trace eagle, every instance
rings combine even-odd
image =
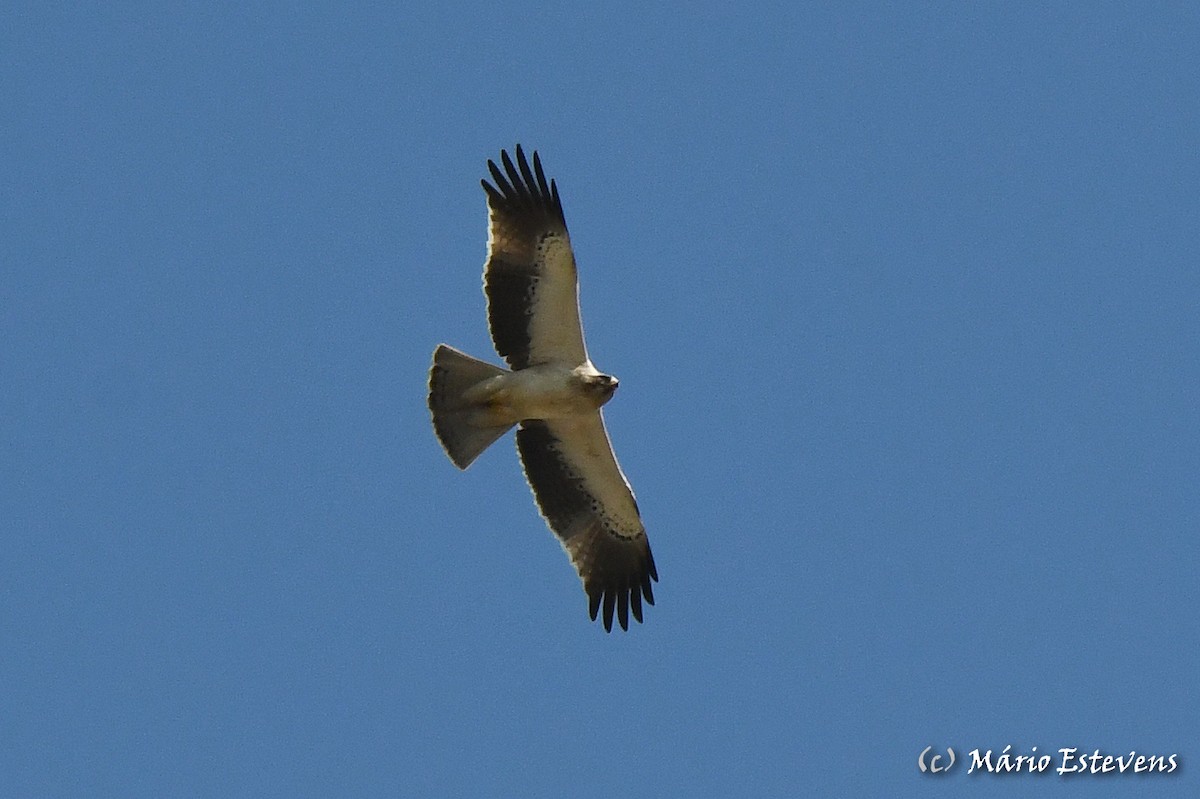
[[[519,458],[542,517],[558,538],[580,577],[593,622],[602,607],[604,629],[611,633],[614,611],[622,630],[628,630],[629,615],[641,624],[644,604],[654,604],[651,582],[659,578],[635,497],[614,455],[600,409],[619,387],[617,378],[599,371],[587,355],[580,315],[576,265],[556,182],[548,181],[536,151],[531,166],[519,144],[513,159],[502,149],[499,165],[487,160],[492,182],[481,180],[489,210],[489,238],[483,281],[491,339],[509,370],[480,360],[442,343],[435,348],[428,381],[428,402],[435,434],[454,465],[465,470],[486,449],[515,425]]]

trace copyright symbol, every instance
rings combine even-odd
[[[918,766],[922,773],[938,774],[948,772],[953,766],[955,762],[955,753],[952,747],[946,749],[948,762],[943,762],[944,758],[940,751],[930,754],[934,748],[931,744],[921,752],[918,758]]]

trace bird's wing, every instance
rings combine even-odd
[[[514,370],[553,361],[578,365],[588,360],[579,313],[576,267],[556,183],[547,181],[538,154],[534,152],[532,170],[520,146],[516,146],[516,164],[505,151],[500,152],[503,171],[490,159],[488,164],[495,186],[483,179],[489,207],[489,244],[484,276],[490,330],[496,350]]]
[[[602,604],[605,629],[611,631],[614,607],[622,629],[627,629],[630,610],[637,621],[642,622],[642,600],[654,604],[651,581],[659,578],[633,493],[614,456],[599,410],[589,415],[567,419],[523,421],[516,435],[524,470],[540,510],[552,530],[558,535],[581,579],[589,600],[589,613],[594,621]]]

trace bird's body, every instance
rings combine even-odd
[[[605,629],[611,630],[614,609],[621,627],[627,629],[629,614],[642,621],[642,600],[654,604],[650,581],[659,579],[634,496],[613,454],[599,409],[613,397],[619,381],[597,370],[587,355],[579,313],[576,266],[556,185],[547,182],[536,152],[532,169],[518,145],[515,163],[502,151],[503,172],[491,161],[487,162],[496,186],[483,182],[490,210],[489,253],[484,275],[490,331],[498,352],[506,359],[512,371],[483,362],[442,343],[435,350],[429,380],[429,403],[436,435],[456,466],[465,470],[489,445],[518,423],[517,442],[524,470],[542,515],[560,539],[583,581],[593,620],[603,605]]]
[[[593,412],[610,399],[616,387],[615,379],[600,373],[589,364],[572,368],[561,364],[549,363],[499,375],[476,386],[470,391],[470,398],[485,404],[497,423],[506,422],[510,425],[528,418],[545,420],[567,418]]]

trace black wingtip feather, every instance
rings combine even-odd
[[[538,183],[520,146],[518,144],[517,151],[517,161],[520,171],[520,175],[523,180],[524,185],[531,190],[542,187],[540,183]],[[542,192],[542,196],[546,196],[546,192]]]
[[[520,165],[520,170],[516,167],[506,151],[501,150],[501,158],[511,186],[518,202],[523,208],[530,209],[536,207],[537,203],[532,191],[533,181],[525,176],[529,168],[520,146],[516,147],[517,161]]]
[[[607,590],[604,596],[604,625],[607,632],[611,632],[612,628],[613,614],[616,598],[615,591]]]
[[[524,201],[527,197],[524,187],[518,177],[512,161],[507,151],[502,149],[501,154],[501,159],[505,172],[508,177],[507,185],[511,186],[511,193],[516,195],[516,197]],[[499,181],[501,179],[497,173],[493,173]],[[506,194],[510,193],[506,190]]]
[[[488,164],[489,171],[496,183],[495,194],[499,195],[499,199],[503,199],[515,193],[505,177],[495,162],[489,159]],[[502,152],[502,159],[507,163],[508,159],[507,153]],[[484,182],[485,188],[490,188],[485,181]]]
[[[592,621],[596,620],[600,604],[601,597],[601,593],[591,593],[589,596],[589,613]]]
[[[534,170],[536,174],[538,186],[541,192],[545,196],[556,197],[556,192],[552,192],[548,184],[540,159],[539,154],[535,150],[533,160]]]

